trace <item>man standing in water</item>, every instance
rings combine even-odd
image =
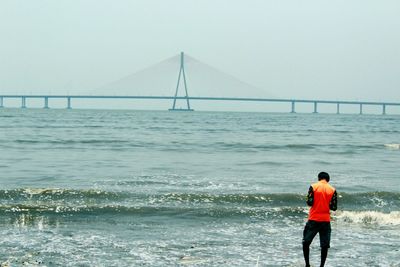
[[[321,267],[325,266],[325,263],[330,245],[331,230],[330,219],[330,210],[336,211],[337,207],[337,194],[335,188],[329,184],[330,177],[328,173],[324,172],[320,172],[318,175],[318,182],[311,185],[308,192],[307,199],[307,205],[311,207],[306,225],[303,232],[303,238],[302,242],[303,246],[303,251],[306,267],[310,267],[309,256],[309,247],[316,234],[319,232],[321,252]]]

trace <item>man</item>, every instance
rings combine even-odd
[[[303,246],[303,251],[306,267],[310,267],[309,256],[309,247],[316,234],[319,232],[321,252],[321,267],[325,266],[325,263],[330,245],[331,228],[330,223],[330,210],[336,211],[337,207],[337,194],[335,188],[329,184],[330,177],[328,173],[324,172],[320,172],[318,175],[318,182],[310,186],[307,197],[307,205],[312,207],[310,208],[308,220],[303,231],[303,238],[302,242]]]

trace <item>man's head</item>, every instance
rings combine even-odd
[[[330,178],[329,174],[325,172],[321,172],[318,174],[318,178],[319,182],[321,180],[327,180],[325,181],[329,182]]]

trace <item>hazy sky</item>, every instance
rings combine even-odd
[[[193,57],[256,86],[277,97],[353,99],[400,101],[400,0],[369,1],[365,0],[314,1],[262,0],[145,0],[141,1],[127,0],[83,0],[79,1],[69,0],[0,0],[0,92],[49,92],[53,93],[84,92],[115,80],[184,51]]]

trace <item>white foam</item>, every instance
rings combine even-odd
[[[205,260],[201,258],[189,256],[182,256],[179,261],[181,265],[182,264],[191,264],[189,265],[203,263]]]
[[[26,188],[25,190],[24,188],[24,193],[31,195],[36,195],[48,193],[53,193],[51,194],[58,193],[63,193],[64,190],[57,188]]]
[[[389,149],[394,149],[399,150],[400,148],[400,144],[393,143],[391,144],[385,144],[384,146]]]
[[[400,211],[393,211],[389,213],[385,213],[376,211],[338,211],[333,217],[338,221],[349,223],[363,224],[368,225],[400,225]]]

